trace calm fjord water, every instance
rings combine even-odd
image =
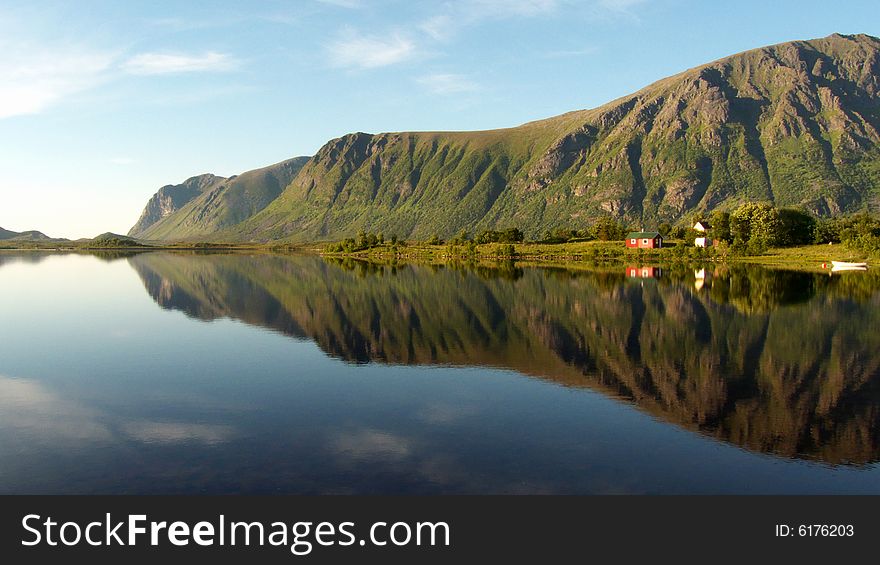
[[[129,255],[0,254],[0,493],[880,493],[880,278],[873,272],[831,276],[740,267],[658,270],[608,267],[592,270],[532,269],[503,264],[487,267],[378,266],[306,256],[177,254],[158,252]]]

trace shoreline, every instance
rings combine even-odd
[[[653,264],[707,263],[722,264],[742,263],[821,272],[823,263],[828,265],[833,260],[858,261],[871,261],[871,257],[840,244],[818,244],[785,248],[772,248],[760,255],[733,255],[728,249],[696,248],[677,241],[670,246],[658,249],[629,249],[619,242],[588,241],[584,242],[552,244],[534,243],[490,243],[471,246],[459,245],[417,243],[374,246],[369,249],[351,252],[327,252],[322,244],[291,244],[275,243],[222,244],[206,243],[154,245],[147,244],[107,246],[75,245],[60,245],[48,242],[27,242],[22,245],[0,245],[0,252],[23,252],[82,253],[98,252],[141,253],[161,251],[234,253],[239,252],[284,254],[288,253],[313,254],[329,259],[347,259],[385,263],[419,263],[436,264],[480,262],[512,262],[525,266],[547,266],[560,267],[599,263],[648,265]]]

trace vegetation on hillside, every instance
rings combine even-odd
[[[797,209],[824,218],[868,211],[880,198],[880,39],[865,35],[833,35],[822,39],[785,43],[744,52],[670,77],[597,109],[574,112],[508,129],[477,132],[355,133],[330,141],[291,178],[253,200],[226,198],[222,189],[209,189],[138,236],[154,239],[266,242],[337,241],[355,237],[359,231],[392,234],[411,241],[448,240],[463,230],[477,232],[517,227],[532,241],[605,216],[632,226],[681,226],[682,220],[693,215],[708,216],[713,210],[733,211],[745,203],[770,203],[781,209]],[[769,244],[766,237],[750,235],[743,245],[759,248]]]

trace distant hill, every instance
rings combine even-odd
[[[211,175],[203,175],[189,179],[182,184],[163,187],[153,197],[147,205],[138,223],[130,230],[128,235],[149,240],[167,240],[205,238],[226,227],[234,225],[260,211],[280,194],[307,161],[309,157],[298,157],[267,167],[247,172],[227,179]]]
[[[790,42],[740,53],[675,75],[596,109],[578,111],[508,129],[475,132],[355,133],[330,141],[286,183],[278,179],[284,190],[264,192],[259,203],[240,212],[237,199],[222,199],[219,186],[203,192],[152,228],[129,234],[156,239],[192,238],[238,241],[339,239],[365,230],[411,238],[448,237],[462,230],[518,227],[530,238],[556,227],[582,227],[599,216],[611,216],[634,225],[651,225],[756,200],[801,208],[824,217],[880,208],[880,40],[869,35],[832,35],[822,39]]]
[[[87,247],[139,247],[144,246],[137,239],[124,235],[106,232],[91,239],[80,240]]]
[[[39,231],[33,230],[21,232],[16,232],[0,228],[0,240],[9,241],[53,241],[57,238],[52,238]]]

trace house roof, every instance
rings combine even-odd
[[[643,232],[631,232],[627,235],[627,239],[654,239],[660,236],[659,232],[653,231],[647,231]]]
[[[697,225],[701,225],[701,226],[706,229],[710,229],[711,227],[711,225],[706,221],[697,221],[694,226],[695,228]]]

